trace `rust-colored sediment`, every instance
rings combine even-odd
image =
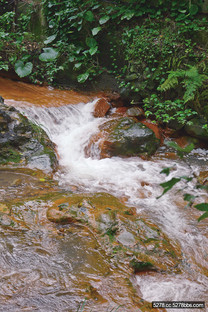
[[[17,81],[13,81],[5,78],[0,77],[0,94],[5,100],[5,104],[15,105],[14,101],[20,102],[24,104],[28,104],[41,106],[52,107],[50,106],[56,107],[65,105],[70,104],[77,104],[81,102],[86,103],[92,100],[97,96],[96,94],[92,95],[87,95],[79,93],[73,91],[54,89],[52,87],[40,86]]]

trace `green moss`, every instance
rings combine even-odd
[[[130,266],[134,269],[134,273],[143,272],[143,271],[156,270],[153,264],[149,262],[145,262],[139,261],[135,259],[134,259],[130,262]]]
[[[6,164],[10,162],[17,163],[19,163],[21,160],[21,156],[20,152],[17,151],[11,147],[9,148],[4,148],[1,150],[0,159],[0,164]]]

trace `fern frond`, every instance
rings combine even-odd
[[[172,88],[173,88],[178,85],[178,81],[177,77],[171,76],[171,74],[170,74],[163,84],[160,86],[159,90],[162,91],[166,91]]]
[[[197,92],[200,87],[202,87],[204,81],[208,79],[208,76],[199,73],[197,67],[193,66],[187,65],[189,69],[188,70],[184,70],[180,69],[175,71],[170,71],[168,77],[165,81],[160,87],[159,90],[162,91],[166,91],[172,88],[175,88],[179,83],[180,80],[182,85],[185,89],[185,92],[183,97],[184,101],[184,103],[186,103],[191,100],[194,100],[196,92]]]

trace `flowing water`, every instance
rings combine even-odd
[[[49,92],[53,99],[51,103],[47,103],[47,95],[41,100],[41,96],[36,97],[33,102],[31,95],[24,96],[24,88],[18,85],[18,96],[13,89],[10,94],[8,89],[3,95],[6,99],[7,104],[17,106],[29,119],[42,126],[56,146],[59,157],[59,167],[53,178],[58,182],[60,189],[69,191],[76,187],[76,192],[93,192],[102,191],[110,193],[120,198],[125,197],[128,204],[137,208],[138,212],[154,222],[172,239],[180,243],[183,254],[183,275],[148,273],[134,277],[144,299],[150,301],[191,301],[208,301],[208,237],[207,220],[197,223],[197,218],[201,215],[196,209],[186,208],[181,194],[176,191],[185,186],[182,181],[173,189],[160,199],[155,198],[161,194],[162,190],[159,184],[175,176],[190,175],[192,171],[197,172],[207,169],[207,160],[208,152],[204,149],[195,149],[186,161],[172,160],[165,157],[162,149],[149,162],[137,157],[125,158],[116,157],[101,159],[98,144],[91,145],[90,151],[86,154],[91,137],[98,132],[99,125],[106,121],[106,118],[93,118],[93,110],[96,100],[86,96],[82,96],[79,101],[65,92],[62,99],[61,93],[58,94],[58,105],[54,104],[53,91],[45,88],[44,93]],[[6,303],[2,311],[77,311],[75,307],[82,294],[76,280],[95,285],[104,283],[101,277],[106,274],[110,269],[105,261],[101,252],[93,239],[86,239],[87,234],[82,235],[82,230],[74,229],[74,233],[70,233],[65,237],[58,240],[52,230],[48,232],[44,229],[45,221],[40,221],[32,230],[26,233],[19,233],[15,236],[11,233],[1,232],[1,249],[5,251],[1,257],[1,295]],[[207,201],[207,194],[202,191],[197,190],[198,202]],[[165,167],[173,167],[170,176],[166,177],[159,172]],[[186,192],[196,193],[191,181]],[[29,203],[34,210],[40,212],[41,207],[36,207],[34,203]],[[66,304],[71,299],[71,310]],[[104,306],[100,309],[94,311],[105,311]],[[191,308],[184,311],[192,311]],[[70,286],[73,291],[69,292]],[[43,214],[40,220],[44,219]]]

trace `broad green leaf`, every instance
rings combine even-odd
[[[52,35],[47,38],[44,42],[44,44],[48,44],[54,41],[57,35],[55,34],[56,35]]]
[[[68,62],[74,62],[75,61],[75,57],[73,56],[69,56],[68,60],[70,61]]]
[[[79,54],[81,52],[82,48],[83,47],[77,47],[75,51],[76,54]]]
[[[80,26],[76,29],[79,31],[82,29],[82,25],[78,25]]]
[[[186,10],[178,10],[180,13],[185,14],[186,12]]]
[[[0,70],[2,70],[2,69],[6,71],[10,70],[9,69],[9,66],[6,64],[0,64]]]
[[[184,179],[188,182],[192,181],[193,179],[193,177],[183,176],[179,177],[182,179]]]
[[[189,7],[189,11],[190,15],[194,15],[197,14],[198,10],[198,6],[195,4],[191,4],[190,9]]]
[[[82,63],[76,63],[74,66],[74,68],[79,69],[82,65]]]
[[[96,5],[91,9],[94,10],[100,7],[100,4]]]
[[[208,218],[208,212],[205,212],[203,215],[198,218],[198,222],[206,218]]]
[[[98,34],[98,32],[103,28],[99,27],[95,27],[97,28],[93,28],[92,31],[92,35],[94,36]]]
[[[94,21],[94,16],[92,12],[93,11],[87,11],[85,15],[85,19],[90,22]]]
[[[195,209],[196,208],[201,211],[208,211],[208,203],[203,203],[195,205]]]
[[[20,60],[15,63],[15,71],[20,78],[22,78],[31,74],[33,68],[33,64],[30,62],[28,62],[24,64],[24,62]]]
[[[121,20],[125,19],[129,20],[133,17],[135,13],[133,12],[126,12],[121,18]]]
[[[185,201],[190,201],[188,202],[192,201],[193,203],[193,201],[196,197],[193,195],[187,193],[183,195]]]
[[[160,198],[162,196],[171,189],[174,185],[180,181],[181,181],[181,178],[172,178],[172,179],[164,183],[160,184],[164,189],[163,193],[158,197],[156,198]]]
[[[193,143],[192,143],[187,146],[183,148],[179,146],[176,142],[168,141],[166,144],[171,147],[180,152],[187,153],[191,152],[194,148],[195,147]]]
[[[104,24],[111,18],[107,15],[106,15],[102,17],[101,17],[99,21],[100,25]]]
[[[21,61],[26,62],[30,57],[30,55],[24,55],[21,59]]]
[[[170,172],[170,167],[166,167],[168,168],[164,168],[160,173],[163,173],[167,175],[168,176]]]
[[[98,46],[97,46],[90,48],[89,52],[91,54],[89,55],[94,55],[98,50]]]
[[[89,73],[87,72],[83,74],[82,74],[77,77],[77,79],[79,83],[83,83],[88,79],[89,75]]]
[[[58,52],[54,49],[50,47],[46,48],[43,48],[43,50],[44,52],[40,54],[39,59],[42,61],[47,62],[55,60],[58,56]]]
[[[165,143],[169,146],[175,149],[176,150],[178,155],[182,158],[184,155],[184,153],[190,153],[194,148],[195,147],[193,143],[192,143],[187,146],[183,148],[179,146],[176,142],[168,141],[170,142]]]
[[[96,46],[97,46],[97,42],[93,37],[89,37],[87,38],[86,39],[86,43],[88,47],[92,48]]]

